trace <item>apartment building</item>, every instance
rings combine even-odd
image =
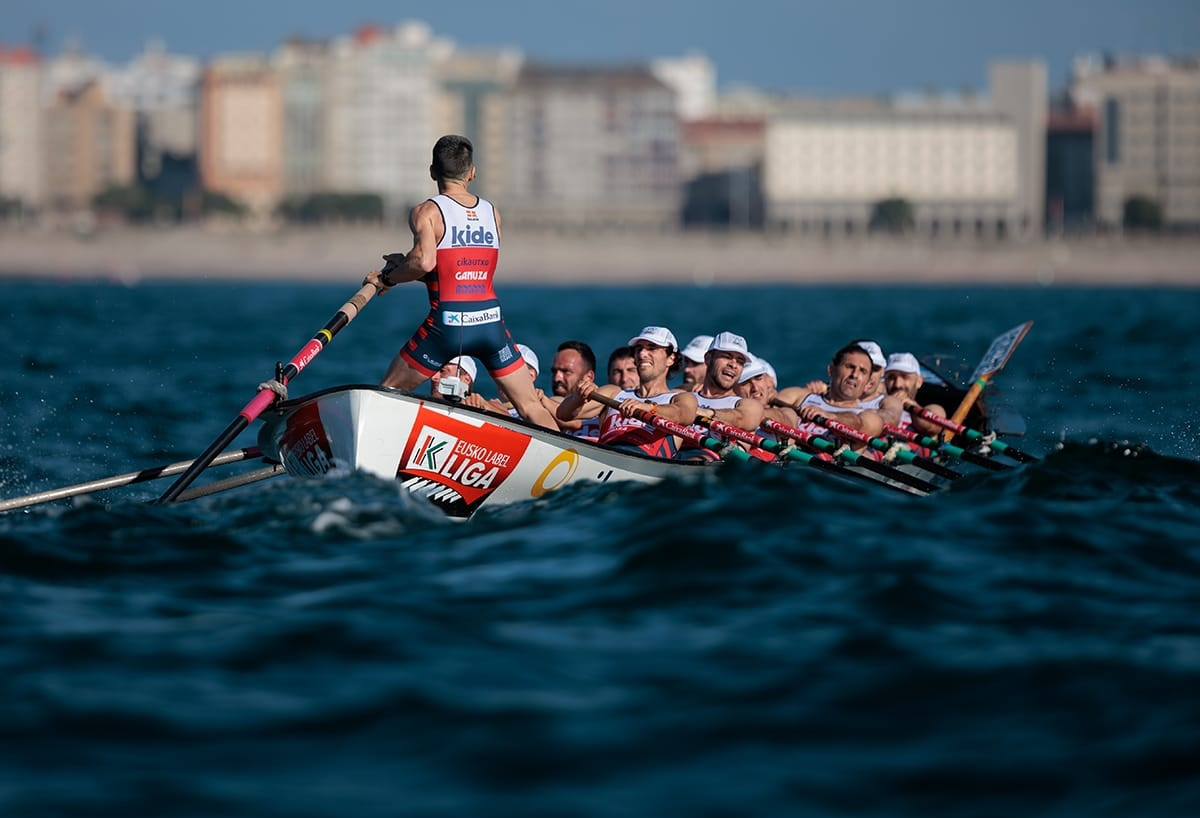
[[[434,38],[428,26],[420,23],[408,23],[395,28],[368,27],[333,42],[328,72],[325,138],[325,179],[331,189],[346,192],[373,192],[381,195],[390,211],[398,216],[431,193],[429,173],[430,151],[437,137],[439,94],[435,65],[452,51],[448,42]]]
[[[1173,60],[1157,57],[1126,59],[1079,59],[1074,66],[1073,95],[1078,103],[1093,107],[1097,117],[1094,143],[1095,193],[1095,215],[1102,225],[1114,227],[1121,225],[1125,201],[1134,196],[1150,197],[1160,205],[1166,225],[1192,228],[1200,226],[1200,57]]]
[[[43,153],[42,70],[41,61],[31,49],[0,49],[0,197],[17,200],[25,207],[36,207],[44,201],[45,185]]]
[[[644,67],[592,67],[525,65],[512,94],[508,115],[510,180],[504,201],[505,219],[555,227],[597,227],[621,225],[660,228],[678,225],[680,204],[679,131],[675,93]]]
[[[264,58],[259,56],[228,56],[216,59],[204,73],[201,96],[200,172],[205,189],[224,194],[247,206],[260,215],[269,214],[283,193],[283,102],[278,75]]]
[[[42,156],[46,187],[46,201],[55,210],[68,211],[90,208],[95,195],[112,186],[130,186],[136,182],[136,120],[133,110],[114,104],[101,81],[91,80],[78,87],[61,89],[44,112],[45,119],[44,148]]]

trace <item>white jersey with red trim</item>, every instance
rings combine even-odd
[[[800,408],[815,407],[824,415],[849,414],[857,415],[875,408],[861,403],[851,407],[836,406],[825,400],[824,396],[814,394],[810,394],[802,402]],[[828,434],[828,430],[824,427],[817,424],[800,421],[796,428],[815,435],[823,435]]]
[[[667,435],[638,419],[624,416],[616,409],[606,408],[600,417],[600,427],[598,442],[603,445],[618,443],[639,445],[653,441]],[[632,399],[661,406],[668,405],[681,390],[673,389],[665,393],[644,399],[633,390],[622,390],[613,399],[620,402]]]
[[[493,277],[497,268],[500,246],[500,237],[493,204],[478,196],[475,206],[469,208],[443,193],[430,198],[439,207],[444,223],[444,234],[437,246],[437,262],[434,274],[426,278],[433,308],[445,303],[491,301],[496,299]]]

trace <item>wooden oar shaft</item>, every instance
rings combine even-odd
[[[149,481],[179,474],[192,465],[195,461],[189,460],[99,479],[83,483],[0,501],[0,513],[54,501]],[[255,446],[215,457],[209,466],[213,467],[261,458],[263,452]]]
[[[210,464],[218,454],[231,444],[238,435],[277,399],[275,392],[262,388],[221,434],[168,489],[156,502],[163,503],[173,502]],[[279,374],[279,379],[285,386],[308,366],[345,326],[352,321],[378,292],[376,285],[368,283],[363,285],[334,315],[292,359]]]

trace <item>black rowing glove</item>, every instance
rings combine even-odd
[[[405,253],[392,253],[381,256],[386,263],[380,272],[383,282],[388,286],[394,286],[390,278],[390,273],[398,269],[404,264],[406,257]]]

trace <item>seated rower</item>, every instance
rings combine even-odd
[[[582,381],[595,382],[595,371],[596,361],[594,353],[589,345],[581,341],[569,340],[559,344],[552,366],[551,373],[554,395],[547,397],[547,405],[556,412],[558,404]],[[556,417],[560,431],[569,435],[594,442],[598,440],[600,429],[599,417],[567,422]]]
[[[552,416],[557,407],[554,400],[546,396],[540,388],[536,388],[540,362],[535,352],[526,345],[515,342],[514,347],[522,360],[535,386],[534,392],[538,401]],[[474,408],[520,419],[520,414],[514,405],[509,401],[495,400],[488,400],[477,394],[469,394],[464,400],[465,404]]]
[[[463,383],[467,395],[473,394],[473,385],[477,376],[477,364],[471,356],[458,356],[451,359],[432,375],[430,380],[431,386],[431,394],[435,397],[443,397],[440,392],[440,386],[442,378],[456,377]]]
[[[681,440],[638,419],[635,415],[650,410],[669,420],[685,425],[692,424],[696,414],[696,398],[691,392],[668,387],[668,379],[679,367],[679,354],[675,337],[667,328],[650,326],[629,341],[637,365],[638,385],[633,389],[625,389],[614,383],[599,388],[592,380],[582,380],[557,406],[556,416],[561,422],[600,417],[599,443],[614,448],[662,458],[671,458],[680,448]],[[614,410],[590,398],[596,393],[621,401],[620,410]]]
[[[886,358],[881,347],[877,342],[867,339],[851,341],[867,352],[871,360],[872,366],[871,376],[864,394],[863,403],[872,409],[877,409],[887,395],[883,383],[883,371],[886,365]]]
[[[873,364],[869,353],[856,343],[850,343],[836,352],[828,368],[830,380],[828,386],[822,390],[815,389],[791,405],[798,415],[801,422],[798,426],[801,430],[817,434],[826,434],[826,429],[813,421],[818,416],[828,417],[873,437],[881,435],[885,423],[899,423],[900,415],[896,401],[883,401],[875,410],[862,402],[870,381]]]
[[[623,346],[615,349],[610,355],[607,367],[607,373],[608,383],[617,385],[623,390],[635,390],[639,384],[638,371],[634,358],[633,350],[628,346]]]
[[[751,356],[744,338],[731,332],[720,332],[712,340],[705,355],[705,372],[704,379],[694,393],[698,404],[697,417],[721,422],[750,431],[756,430],[763,420],[763,404],[752,398],[741,396],[735,391],[745,367]],[[685,444],[677,459],[719,459],[719,455],[709,450]]]
[[[683,378],[682,388],[695,392],[703,384],[706,371],[705,357],[709,346],[713,340],[713,336],[705,335],[697,335],[681,350]]]
[[[793,427],[798,421],[798,416],[789,406],[772,405],[779,394],[777,375],[772,365],[764,359],[753,356],[744,368],[735,391],[739,396],[752,399],[763,405],[763,417]],[[823,389],[824,383],[815,382]]]
[[[900,401],[901,420],[898,425],[902,428],[910,428],[919,433],[933,435],[939,434],[942,428],[921,418],[914,418],[904,409],[904,405],[910,402],[915,402],[918,392],[924,383],[918,360],[911,353],[894,353],[889,356],[884,372],[884,383],[888,396]],[[923,408],[942,418],[948,415],[942,406],[930,403]]]

